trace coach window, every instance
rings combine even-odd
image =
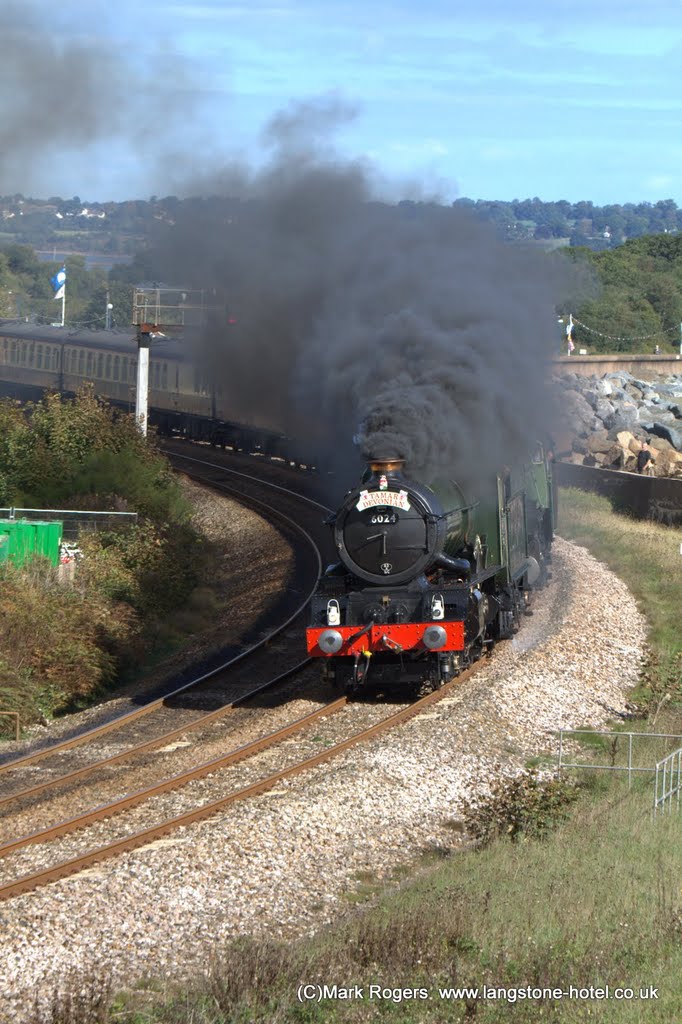
[[[91,378],[93,374],[93,353],[88,350],[86,361],[86,373],[88,378]]]
[[[162,390],[167,391],[168,385],[168,369],[167,364],[165,361],[162,365],[161,378],[161,384]]]
[[[85,353],[83,349],[80,349],[78,356],[78,376],[84,376],[85,366]]]
[[[36,349],[36,366],[38,369],[42,369],[43,363],[43,347],[39,344]]]
[[[115,381],[119,381],[120,363],[120,359],[118,355],[115,355],[113,362],[113,378]]]
[[[19,362],[23,367],[26,363],[26,343],[21,341],[19,348]]]
[[[106,358],[105,369],[105,375],[106,379],[111,379],[112,373],[112,358],[111,354],[107,354]]]
[[[208,394],[208,382],[204,374],[201,369],[195,367],[194,376],[194,392],[200,394]]]
[[[1,344],[2,355],[2,359],[3,363],[7,363],[7,349],[8,345],[7,343],[7,339],[3,338]]]
[[[96,376],[101,379],[103,376],[103,356],[100,352],[97,357],[97,369]]]
[[[52,369],[56,372],[59,368],[59,348],[55,345],[52,349],[51,359]]]
[[[128,381],[128,357],[123,356],[121,360],[121,379],[124,383]]]
[[[35,343],[30,343],[28,347],[28,366],[34,366],[35,354]]]

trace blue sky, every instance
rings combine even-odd
[[[32,183],[34,194],[78,195],[105,200],[167,194],[170,166],[195,170],[239,153],[256,165],[265,158],[261,132],[268,119],[293,103],[333,95],[355,112],[333,135],[341,157],[368,161],[394,194],[423,191],[449,201],[459,196],[506,200],[536,196],[544,200],[591,200],[598,204],[673,198],[682,206],[682,0],[554,0],[482,1],[388,0],[361,3],[356,0],[196,0],[119,0],[114,6],[95,0],[63,0],[61,14],[51,29],[53,45],[65,40],[89,42],[142,73],[148,68],[173,126],[169,129],[162,115],[156,122],[163,142],[147,133],[132,146],[126,130],[93,148],[64,145]],[[177,157],[158,168],[151,156],[169,147]]]

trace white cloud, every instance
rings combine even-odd
[[[676,182],[676,177],[670,174],[656,174],[648,177],[644,183],[646,187],[656,189],[662,189],[674,185]]]
[[[427,157],[432,156],[443,156],[449,153],[449,148],[443,141],[433,138],[417,140],[409,142],[392,142],[386,148],[392,153],[401,156]]]

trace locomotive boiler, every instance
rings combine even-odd
[[[326,673],[351,694],[405,683],[418,688],[437,688],[518,629],[521,614],[530,610],[531,592],[546,581],[554,526],[554,507],[551,462],[540,444],[526,464],[505,468],[482,484],[475,497],[467,496],[455,481],[444,479],[427,486],[404,476],[402,459],[385,456],[371,459],[361,483],[347,494],[337,512],[329,520],[339,561],[327,568],[311,601],[307,643],[309,655],[323,659]]]

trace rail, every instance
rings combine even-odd
[[[306,589],[304,601],[298,601],[295,610],[269,634],[228,661],[211,668],[196,678],[133,710],[122,714],[108,722],[84,731],[69,738],[0,764],[0,774],[13,769],[26,767],[52,755],[101,737],[106,733],[127,725],[160,707],[169,700],[203,683],[264,646],[276,635],[282,633],[295,619],[305,607],[313,591],[314,587]],[[212,484],[236,496],[238,500],[247,501],[255,508],[276,515],[280,521],[285,521],[303,537],[314,553],[315,563],[315,585],[323,568],[319,551],[312,537],[302,525],[261,500],[233,491],[224,483]],[[265,482],[265,486],[281,491],[286,489]],[[240,473],[240,477],[254,481],[253,477]],[[319,505],[310,499],[303,499],[309,504]],[[300,500],[300,495],[288,492]],[[201,460],[191,459],[197,463]]]
[[[32,520],[49,521],[61,521],[63,525],[63,536],[67,539],[76,540],[81,529],[97,530],[101,527],[111,526],[116,523],[127,525],[137,525],[138,513],[134,512],[121,512],[86,510],[45,509],[23,508],[11,506],[0,508],[0,518],[15,520],[16,518]]]
[[[672,813],[674,800],[676,811],[680,810],[682,786],[682,746],[655,765],[655,780],[653,813],[655,817],[659,811]]]
[[[39,887],[75,874],[93,865],[156,840],[179,828],[204,820],[235,803],[264,793],[286,779],[292,778],[331,760],[340,754],[404,723],[440,699],[478,671],[482,665],[480,661],[446,684],[439,690],[428,694],[380,721],[308,758],[297,762],[227,795],[101,847],[71,859],[40,870],[0,886],[0,903]],[[265,749],[281,739],[284,734],[292,735],[317,719],[340,711],[346,703],[346,698],[342,697],[279,731],[213,761],[199,766],[182,778],[183,784],[192,773],[200,777],[232,762],[236,763],[258,750]],[[106,816],[114,809],[114,805],[97,809],[77,821],[62,822],[45,831],[4,844],[0,849],[3,856],[33,842],[38,843],[65,833],[83,825]],[[179,777],[165,780],[153,787],[158,792],[168,791],[181,781]],[[145,790],[124,799],[131,806],[149,796]]]
[[[633,773],[644,773],[654,778],[654,792],[653,811],[654,817],[659,810],[672,810],[673,799],[679,811],[682,792],[682,747],[678,748],[656,763],[651,765],[640,766],[633,764],[633,739],[682,740],[682,736],[678,734],[559,729],[559,749],[557,759],[557,769],[560,773],[564,769],[588,769],[601,771],[628,772],[628,790],[632,789]],[[627,764],[606,764],[582,762],[569,762],[564,760],[564,738],[581,735],[599,738],[614,738],[614,757],[617,740],[627,738]]]

